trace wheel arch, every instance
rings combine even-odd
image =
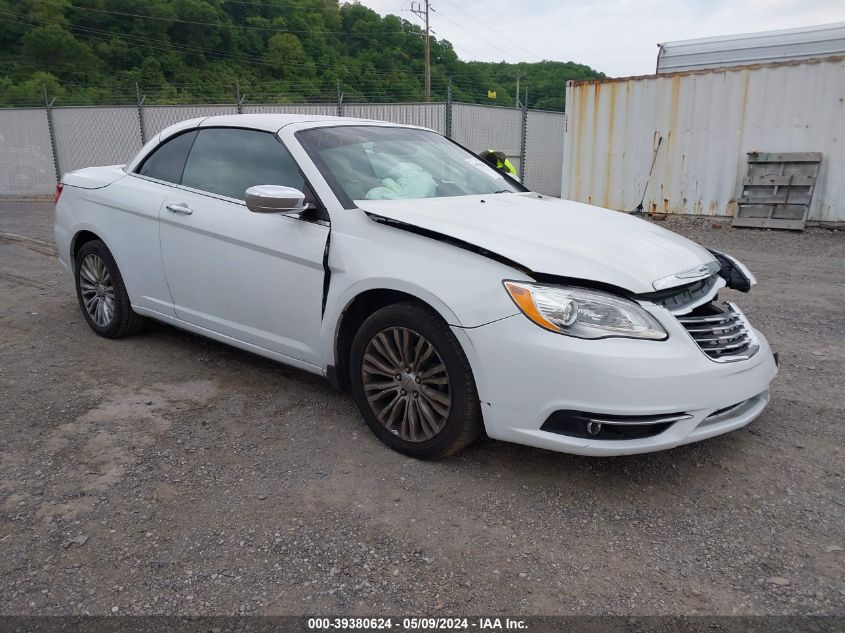
[[[68,254],[69,270],[72,279],[75,275],[75,271],[77,263],[77,254],[84,244],[97,240],[103,243],[113,258],[122,276],[124,285],[130,298],[130,302],[134,305],[138,294],[137,276],[133,275],[133,270],[130,264],[129,254],[132,250],[131,238],[127,232],[105,222],[92,222],[88,220],[76,223],[68,231],[70,238],[66,244],[62,246]]]
[[[332,338],[331,361],[326,368],[326,376],[333,387],[345,392],[348,387],[348,364],[351,345],[356,332],[367,318],[378,310],[389,305],[404,302],[412,302],[432,310],[438,314],[450,325],[458,323],[457,318],[451,310],[435,297],[420,298],[424,293],[385,285],[361,290],[346,300],[337,320]]]
[[[76,256],[80,249],[84,246],[86,242],[93,242],[94,240],[98,240],[102,241],[104,239],[92,231],[87,230],[89,229],[81,229],[74,234],[70,241],[70,259],[73,264],[76,260]]]
[[[71,270],[75,270],[76,258],[79,251],[85,243],[96,240],[102,241],[108,249],[108,245],[101,235],[87,228],[76,230],[70,242],[69,255],[70,256]]]

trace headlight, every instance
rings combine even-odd
[[[559,333],[586,339],[596,339],[610,337],[620,337],[662,340],[667,338],[667,333],[651,315],[634,302],[608,294],[571,287],[550,286],[505,280],[504,284],[510,296],[525,316],[541,327]]]

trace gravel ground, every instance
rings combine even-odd
[[[845,234],[815,228],[800,234],[712,227],[712,219],[667,219],[667,227],[743,258],[758,274],[760,285],[738,301],[782,355],[771,407],[752,425],[726,436],[657,454],[607,459],[580,458],[485,439],[447,461],[425,464],[388,451],[368,432],[349,397],[333,392],[322,379],[159,324],[138,337],[113,342],[96,337],[82,321],[70,281],[61,272],[50,245],[7,237],[9,233],[51,242],[52,204],[1,202],[0,211],[0,291],[0,614],[281,614],[326,613],[415,615],[481,613],[534,614],[845,614],[843,452],[845,292]]]

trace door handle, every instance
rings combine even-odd
[[[174,213],[185,215],[189,215],[193,213],[193,210],[184,203],[172,203],[166,205],[166,209]]]

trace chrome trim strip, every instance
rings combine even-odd
[[[725,410],[717,413],[712,413],[701,421],[696,427],[696,429],[724,422],[733,418],[744,414],[759,404],[761,400],[767,399],[768,390],[736,404]]]
[[[706,338],[695,338],[695,343],[717,343],[720,341],[733,341],[739,338],[743,338],[747,335],[744,330],[740,329],[740,330],[731,334],[726,334],[722,336],[713,336]],[[712,328],[716,330],[720,328]]]
[[[728,344],[726,345],[703,348],[706,351],[722,351],[742,348],[752,342],[749,336],[745,335],[743,339],[734,343]]]
[[[677,422],[691,418],[694,416],[687,414],[682,415],[668,416],[660,418],[656,418],[645,421],[635,419],[626,421],[617,419],[612,420],[608,420],[600,418],[588,418],[589,422],[612,426],[617,426],[621,425],[630,426],[643,426]]]
[[[713,260],[702,265],[676,273],[654,281],[651,286],[656,290],[662,290],[689,283],[693,281],[707,277],[719,271],[721,268],[717,260]]]
[[[680,317],[678,320],[682,323],[712,323],[734,321],[738,320],[739,316],[735,313],[728,313],[730,314],[695,317]]]
[[[699,328],[685,328],[687,332],[692,334],[701,333],[709,333],[717,331],[722,331],[726,332],[733,331],[741,331],[742,327],[741,322],[735,322],[731,324],[723,326],[715,326]]]
[[[748,404],[751,399],[738,403],[724,410],[717,413],[713,413],[708,416],[704,418],[703,422],[711,421],[725,417],[737,410]]]

